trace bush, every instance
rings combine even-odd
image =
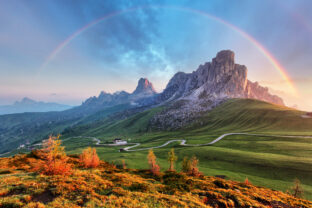
[[[82,164],[85,168],[95,168],[99,166],[100,162],[100,160],[96,152],[96,149],[94,148],[88,147],[88,148],[84,150],[82,154],[80,156],[80,160]]]
[[[175,171],[166,171],[163,177],[163,182],[166,186],[167,184],[167,190],[172,194],[176,191],[186,191],[186,192],[190,191],[193,186],[192,180],[189,179],[188,180],[186,175],[174,172]]]

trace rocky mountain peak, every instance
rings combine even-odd
[[[132,94],[136,94],[134,95],[141,94],[155,94],[156,92],[154,88],[152,83],[146,78],[140,78],[138,82],[138,84],[135,90]]]
[[[237,64],[235,62],[235,55],[233,51],[228,50],[224,50],[217,53],[216,57],[211,60],[213,61],[200,65],[196,70],[190,73],[177,72],[171,79],[163,92],[156,99],[158,103],[169,103],[170,107],[154,116],[151,120],[151,125],[157,124],[160,129],[175,129],[186,125],[192,122],[204,112],[210,110],[226,100],[232,98],[249,98],[256,99],[280,105],[284,105],[283,100],[278,96],[270,94],[268,88],[260,86],[257,82],[253,83],[247,79],[247,70],[246,66]]]
[[[168,100],[182,99],[187,100],[200,100],[200,98],[206,98],[210,100],[222,100],[228,98],[252,98],[261,100],[281,105],[284,104],[281,98],[270,94],[267,88],[263,87],[256,83],[253,83],[247,79],[247,75],[248,71],[246,66],[237,64],[235,62],[235,53],[230,50],[223,50],[217,53],[216,57],[212,59],[212,62],[207,62],[199,66],[197,70],[191,73],[177,72],[169,82],[165,90],[160,96],[161,102]]]
[[[221,63],[225,64],[224,63],[234,64],[234,60],[235,54],[233,51],[229,50],[223,50],[219,52],[218,52],[216,56],[213,60],[213,62]]]

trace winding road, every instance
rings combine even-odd
[[[214,140],[208,143],[200,144],[186,144],[186,140],[178,140],[180,139],[174,140],[170,140],[161,145],[152,147],[143,148],[135,149],[134,150],[132,149],[141,145],[141,143],[136,143],[132,146],[130,146],[123,148],[123,151],[139,151],[152,149],[157,148],[161,148],[166,146],[174,142],[180,142],[180,145],[183,146],[193,147],[206,146],[212,145],[219,141],[228,136],[235,135],[246,135],[251,136],[270,137],[275,137],[294,138],[312,138],[312,136],[295,136],[277,135],[266,135],[258,134],[240,133],[227,133],[220,136]]]
[[[239,133],[227,133],[220,136],[214,140],[208,143],[200,144],[186,144],[186,140],[184,139],[178,139],[170,140],[161,145],[152,147],[147,147],[145,148],[133,149],[141,145],[141,143],[128,143],[127,145],[107,144],[101,144],[101,142],[99,138],[93,137],[80,136],[70,137],[63,140],[62,139],[63,142],[74,138],[86,138],[90,139],[95,142],[95,145],[98,146],[117,147],[115,146],[123,147],[121,146],[126,146],[128,147],[122,148],[122,151],[126,151],[130,152],[147,150],[152,149],[165,147],[171,143],[176,142],[180,142],[181,147],[182,146],[192,147],[207,146],[212,145],[219,141],[228,136],[235,135],[246,135],[250,136],[269,137],[274,137],[295,138],[311,138],[312,140],[312,136],[302,136],[288,135],[290,136],[284,135],[271,135],[259,134]],[[13,150],[12,151],[0,154],[0,157],[7,154],[11,153]],[[31,146],[38,146],[42,144],[43,143],[38,143],[34,145]],[[129,145],[133,145],[131,146],[127,146]]]

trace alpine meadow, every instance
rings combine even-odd
[[[105,1],[52,1],[22,0],[0,1],[1,26],[0,39],[0,207],[25,207],[29,208],[60,207],[142,207],[281,208],[312,208],[312,78],[311,67],[312,45],[311,2],[307,0],[266,1],[169,1],[165,0]]]

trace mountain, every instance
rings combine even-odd
[[[135,90],[132,94],[134,96],[140,97],[144,97],[151,96],[156,94],[156,92],[154,88],[152,83],[146,78],[141,78],[138,82],[138,84]]]
[[[253,83],[247,79],[247,68],[243,65],[235,64],[234,58],[235,54],[229,50],[223,50],[218,53],[216,57],[212,59],[212,61],[199,66],[197,70],[191,73],[177,72],[169,82],[163,93],[159,96],[160,102],[171,100],[183,99],[190,100],[197,100],[199,101],[204,98],[208,98],[210,100],[217,100],[229,98],[252,98],[276,104],[280,105],[284,105],[283,100],[277,96],[269,94],[268,88],[260,86],[257,82]]]
[[[17,101],[12,105],[10,105],[0,106],[0,115],[7,114],[19,113],[30,112],[39,112],[58,111],[63,111],[72,108],[72,106],[55,103],[48,103],[39,101],[39,102],[33,100],[26,97],[21,100],[22,101]]]
[[[16,114],[4,115],[0,115],[0,152],[8,151],[20,145],[26,143],[26,141],[33,142],[41,140],[51,134],[56,134],[61,133],[65,130],[70,129],[74,126],[93,123],[102,122],[108,117],[114,116],[111,120],[121,119],[142,111],[147,108],[141,108],[140,106],[145,104],[148,100],[152,98],[157,94],[154,89],[152,83],[147,80],[148,79],[141,78],[136,89],[133,93],[128,93],[124,91],[116,92],[112,94],[102,91],[98,97],[91,97],[84,102],[79,106],[64,111],[56,112],[43,112]],[[29,99],[24,99],[25,103],[34,103]]]
[[[144,78],[140,78],[137,85],[136,89],[131,93],[129,93],[125,91],[119,91],[112,94],[104,91],[101,92],[98,97],[91,97],[85,101],[82,105],[83,108],[92,108],[96,109],[106,107],[128,103],[133,103],[131,104],[136,105],[145,99],[150,99],[156,95],[157,94],[153,86],[153,85],[148,79]]]
[[[216,57],[212,59],[212,61],[199,66],[197,70],[191,73],[177,72],[169,82],[165,89],[156,99],[158,103],[170,103],[169,107],[159,113],[153,118],[154,122],[166,127],[168,129],[174,129],[182,127],[192,122],[201,115],[201,112],[209,111],[210,110],[227,100],[233,98],[251,98],[283,106],[284,104],[283,100],[278,96],[270,94],[268,88],[260,86],[257,82],[254,83],[247,79],[247,68],[243,65],[235,64],[234,58],[235,54],[229,50],[223,50],[218,53]]]
[[[142,132],[152,129],[163,130],[170,130],[181,129],[190,125],[195,122],[204,114],[230,99],[235,98],[249,98],[256,99],[280,105],[284,104],[282,99],[269,93],[268,89],[250,81],[247,78],[247,68],[242,65],[236,64],[234,60],[234,52],[227,50],[219,52],[212,61],[199,66],[197,70],[191,73],[178,72],[171,79],[162,93],[157,93],[154,88],[152,83],[146,78],[141,78],[138,82],[136,89],[131,93],[124,91],[109,93],[102,91],[98,96],[91,97],[84,102],[80,106],[67,110],[59,112],[14,114],[0,116],[0,152],[7,151],[28,140],[32,142],[40,140],[52,133],[56,134],[64,132],[68,135],[72,134],[77,135],[96,126],[99,132],[104,132],[103,126],[107,126],[112,125],[106,130],[114,133],[122,131],[116,129],[119,125],[113,125],[114,122],[120,122],[133,116],[133,120],[125,123],[124,128],[131,128],[135,134],[136,130]],[[132,128],[132,124],[136,123],[136,119],[140,120],[141,127]],[[151,113],[145,113],[149,108]],[[145,119],[140,119],[141,115]]]

